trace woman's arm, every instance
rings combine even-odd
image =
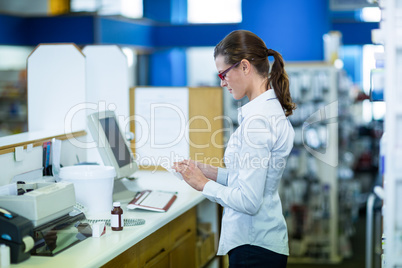
[[[195,189],[201,191],[203,190],[206,183],[211,180],[223,185],[227,185],[227,180],[228,174],[226,169],[216,167],[211,165],[205,164],[190,159],[179,162],[175,162],[173,167],[176,171],[181,173],[185,181],[191,186]]]
[[[198,168],[203,172],[204,176],[222,185],[227,186],[228,170],[227,172],[226,168],[221,168],[214,166],[206,164],[205,164],[191,160],[188,161],[193,161]]]
[[[187,161],[192,162],[201,170],[205,177],[206,177],[214,181],[218,180],[217,179],[218,172],[218,168],[214,166],[207,164],[206,164],[189,159],[189,160]]]

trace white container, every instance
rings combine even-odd
[[[6,268],[10,267],[10,263],[11,258],[10,251],[10,247],[4,244],[1,244],[0,247],[0,268]]]
[[[59,176],[62,181],[72,182],[74,186],[77,202],[82,204],[85,208],[87,214],[91,215],[101,213],[110,212],[113,202],[113,197],[112,199],[114,180],[116,173],[114,167],[109,166],[89,165],[79,165],[75,166],[61,167]]]

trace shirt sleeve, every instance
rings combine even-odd
[[[212,181],[208,182],[204,187],[203,194],[210,200],[218,203],[225,207],[229,207],[237,211],[248,214],[253,215],[257,213],[263,201],[263,198],[272,146],[273,146],[276,134],[271,129],[266,120],[254,119],[250,122],[245,122],[245,127],[241,134],[242,143],[236,150],[239,159],[236,162],[234,168],[238,175],[236,182],[233,186],[228,186]]]
[[[216,182],[217,182],[222,185],[227,185],[228,175],[228,170],[224,168],[218,168],[217,178]]]

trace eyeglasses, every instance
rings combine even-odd
[[[218,74],[219,77],[222,81],[226,79],[225,78],[228,72],[233,68],[240,64],[240,61],[236,63],[221,73]]]

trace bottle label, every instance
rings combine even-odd
[[[123,215],[113,214],[111,218],[111,227],[123,227],[124,225]]]

